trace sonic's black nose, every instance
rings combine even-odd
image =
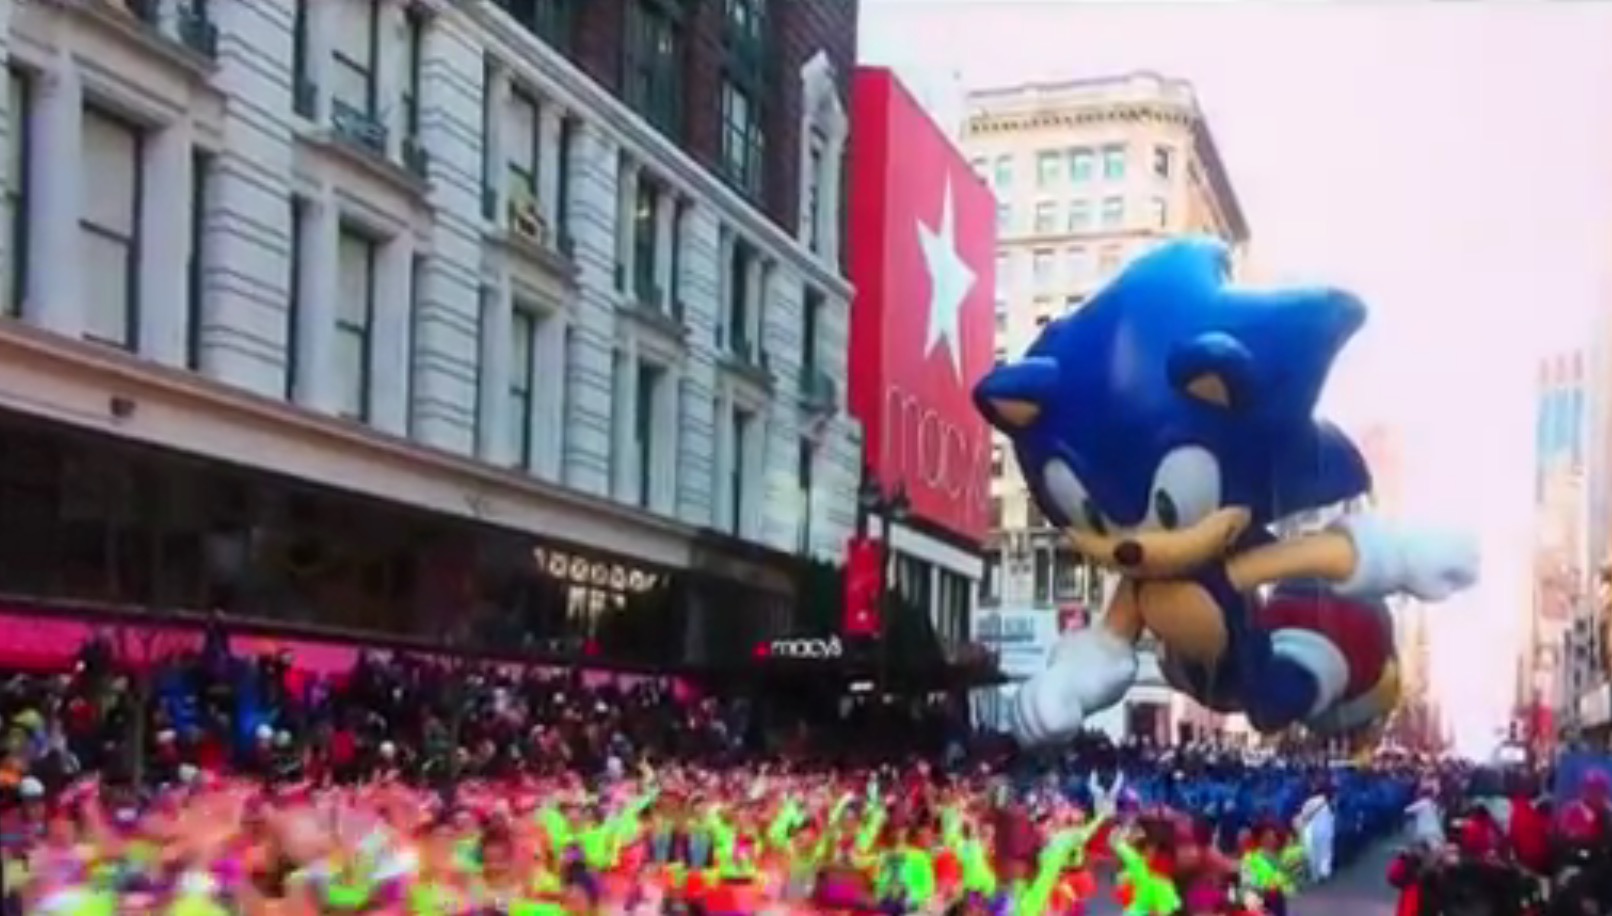
[[[1116,545],[1113,551],[1114,560],[1122,566],[1133,567],[1141,564],[1145,558],[1145,553],[1141,544],[1134,540],[1125,540]]]

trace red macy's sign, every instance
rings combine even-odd
[[[853,89],[849,268],[857,290],[851,326],[850,407],[864,425],[866,461],[887,489],[901,483],[911,497],[913,514],[973,540],[982,540],[988,527],[989,433],[969,400],[973,384],[990,368],[994,352],[995,199],[953,145],[887,70],[860,68]]]

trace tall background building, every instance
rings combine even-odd
[[[995,321],[996,359],[1018,356],[1047,322],[1075,308],[1134,257],[1165,239],[1187,233],[1207,233],[1228,241],[1239,258],[1249,238],[1248,225],[1191,85],[1146,72],[1109,77],[1023,85],[973,92],[967,98],[962,144],[977,173],[993,187],[997,200]],[[1006,608],[1044,610],[1070,624],[1085,623],[1104,606],[1104,580],[1070,550],[1035,508],[1005,441],[997,436],[992,451],[991,519],[983,603]],[[1162,742],[1220,726],[1217,719],[1167,688],[1150,653],[1137,686],[1122,704],[1094,720],[1115,735],[1145,735]]]
[[[1390,601],[1399,660],[1402,690],[1400,706],[1388,724],[1386,739],[1408,750],[1435,752],[1442,749],[1445,743],[1443,716],[1431,690],[1431,632],[1427,606],[1405,596],[1394,596]],[[1403,443],[1398,431],[1391,426],[1379,423],[1364,427],[1352,436],[1372,472],[1373,488],[1369,501],[1370,510],[1391,517],[1398,517],[1403,511]]]
[[[696,665],[746,658],[752,642],[789,626],[800,558],[839,559],[855,519],[861,431],[845,409],[849,296],[840,243],[856,3],[652,0],[281,0],[275,3],[0,3],[0,38],[8,63],[0,163],[6,212],[0,220],[0,451],[17,460],[0,461],[0,592],[145,607],[205,608],[419,638],[451,638],[502,650],[579,650]]]
[[[1591,418],[1588,404],[1586,351],[1575,349],[1551,355],[1540,363],[1537,379],[1532,581],[1532,602],[1525,612],[1523,645],[1517,663],[1515,730],[1539,753],[1550,753],[1564,732],[1576,732],[1579,704],[1601,663],[1598,634],[1594,625],[1596,586],[1590,541],[1591,498],[1587,460]]]

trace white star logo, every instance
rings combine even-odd
[[[927,358],[942,341],[946,343],[956,377],[961,381],[961,345],[959,333],[959,313],[976,280],[976,275],[957,251],[954,234],[954,220],[952,188],[948,177],[945,188],[939,229],[932,229],[918,221],[919,238],[931,283],[928,328],[924,353]]]

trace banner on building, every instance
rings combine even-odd
[[[842,629],[847,636],[875,636],[882,631],[881,597],[884,590],[881,549],[878,542],[865,537],[853,537],[849,544],[845,569],[845,590]]]

